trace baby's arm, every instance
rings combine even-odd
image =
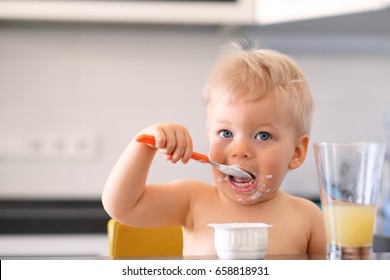
[[[323,215],[321,211],[318,207],[314,205],[313,210],[311,213],[311,222],[312,220],[310,238],[307,251],[308,254],[326,254],[326,238],[323,217]]]
[[[147,178],[150,167],[157,150],[164,154],[166,159],[174,163],[180,160],[184,163],[188,162],[192,153],[192,140],[187,129],[181,125],[173,124],[157,124],[147,128],[139,133],[154,135],[156,142],[155,146],[143,144],[132,140],[115,165],[107,181],[103,191],[102,200],[105,209],[111,217],[123,223],[141,226],[160,226],[174,224],[183,223],[189,208],[189,197],[178,182],[164,185],[146,185]]]

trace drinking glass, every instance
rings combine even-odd
[[[323,143],[314,143],[314,149],[318,180],[320,189],[320,197],[324,218],[327,241],[327,250],[330,259],[369,259],[371,254],[378,193],[380,188],[382,168],[384,157],[385,145],[380,143]]]

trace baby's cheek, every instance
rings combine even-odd
[[[210,147],[209,158],[214,161],[220,163],[225,163],[225,158],[226,152],[224,152],[221,148],[217,147]]]

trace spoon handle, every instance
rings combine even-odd
[[[135,139],[136,141],[141,143],[155,145],[155,140],[154,136],[146,134],[140,134],[142,135],[138,135]],[[197,161],[204,163],[209,163],[209,159],[207,155],[196,152],[193,152],[191,156],[191,158]]]

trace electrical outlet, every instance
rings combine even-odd
[[[96,137],[95,137],[91,134],[77,134],[79,135],[74,135],[71,142],[71,150],[73,155],[79,158],[85,158],[92,157],[96,154],[97,148]]]
[[[30,135],[25,137],[21,142],[22,143],[22,147],[21,152],[23,156],[31,158],[40,157],[47,157],[49,153],[47,139],[45,135],[37,134],[33,134],[35,135]]]
[[[94,157],[97,153],[97,141],[96,136],[90,133],[79,133],[67,134],[60,132],[62,133],[38,133],[30,135],[24,137],[20,136],[10,136],[0,137],[0,158],[11,159],[19,158],[56,160],[59,159],[81,160]]]
[[[67,135],[60,133],[58,134],[54,134],[47,137],[49,156],[49,157],[54,159],[57,158],[70,158],[72,157],[71,153],[71,149],[70,145],[71,141],[71,137]]]

